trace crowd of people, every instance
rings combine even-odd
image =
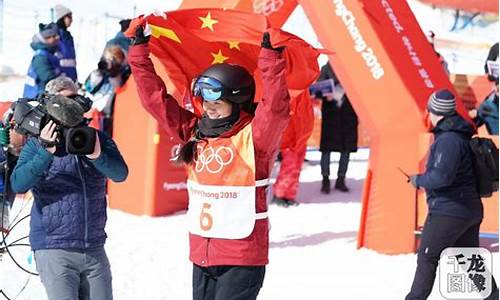
[[[32,38],[33,55],[28,71],[22,99],[16,101],[4,116],[0,132],[3,192],[0,201],[2,244],[9,233],[10,224],[9,211],[17,193],[32,192],[34,200],[31,210],[29,242],[35,258],[36,268],[49,299],[112,299],[112,279],[110,266],[104,247],[106,236],[105,232],[107,205],[106,183],[108,179],[118,182],[124,181],[128,175],[128,168],[112,138],[112,117],[116,89],[125,83],[130,74],[127,57],[130,40],[122,35],[130,23],[129,19],[120,21],[121,31],[107,43],[95,70],[81,84],[77,72],[77,59],[74,40],[69,29],[73,21],[71,9],[57,4],[53,9],[55,22],[38,25],[38,31]],[[46,106],[50,119],[40,130],[37,136],[20,133],[11,125],[19,103],[34,103]],[[90,119],[84,118],[84,112],[98,118],[97,130],[92,131],[94,144],[90,152],[84,155],[74,154],[67,145],[71,135],[63,128],[66,121],[79,121],[75,126],[87,126]],[[1,247],[2,251],[8,251],[8,247]],[[88,112],[92,108],[96,113]],[[33,109],[36,105],[30,104]]]
[[[74,39],[69,29],[73,22],[72,11],[63,5],[57,5],[53,8],[56,21],[48,24],[39,23],[39,31],[33,36],[31,46],[34,52],[29,68],[23,94],[23,98],[36,98],[44,92],[45,87],[50,80],[63,76],[67,77],[75,82],[80,90],[93,100],[96,113],[98,127],[111,135],[112,131],[112,119],[115,96],[115,91],[124,84],[130,75],[130,69],[127,62],[127,56],[130,40],[124,36],[123,32],[127,30],[131,20],[125,19],[118,22],[121,28],[117,35],[106,43],[102,56],[97,65],[97,69],[91,72],[81,84],[77,74],[77,62]]]
[[[72,10],[58,4],[54,7],[55,22],[41,25],[32,40],[33,55],[29,68],[22,101],[63,98],[71,102],[82,115],[79,125],[87,125],[89,121],[82,116],[91,106],[98,111],[99,123],[91,153],[80,155],[72,153],[65,144],[67,136],[60,129],[62,120],[51,120],[41,128],[38,136],[26,136],[9,127],[14,114],[15,106],[4,115],[4,124],[0,129],[1,157],[4,175],[0,231],[8,235],[9,223],[8,212],[16,193],[32,192],[34,197],[31,215],[29,239],[38,272],[49,299],[112,299],[112,274],[104,246],[106,239],[106,179],[121,182],[128,177],[128,167],[112,137],[113,110],[116,90],[124,84],[130,75],[134,77],[141,104],[181,146],[176,161],[186,167],[189,202],[188,210],[190,257],[193,267],[193,299],[256,299],[263,284],[269,257],[269,232],[267,188],[270,184],[270,173],[290,118],[290,99],[286,83],[286,48],[273,46],[269,33],[264,33],[257,65],[262,74],[263,95],[257,106],[254,102],[256,83],[252,74],[242,66],[224,63],[211,65],[192,81],[192,98],[202,109],[201,117],[179,105],[156,72],[150,57],[149,38],[143,25],[133,25],[128,19],[120,21],[121,30],[106,45],[96,67],[81,84],[76,70],[77,60],[73,38],[69,30],[72,23]],[[410,176],[409,181],[416,189],[425,188],[429,209],[418,252],[415,276],[411,290],[406,299],[426,299],[431,292],[441,251],[448,246],[479,247],[479,228],[483,218],[483,205],[477,191],[469,142],[476,128],[457,113],[456,97],[448,90],[442,89],[430,94],[427,106],[434,138],[424,173]],[[350,154],[357,151],[358,131],[358,118],[341,83],[329,63],[322,67],[318,81],[332,79],[332,93],[311,95],[322,103],[321,150],[321,193],[331,194],[330,172],[331,152],[340,152],[340,158],[334,189],[343,192],[350,192],[346,180]],[[495,74],[494,62],[498,63],[498,42],[487,61],[485,69],[495,88],[476,111],[469,112],[477,127],[485,124],[489,133],[498,135],[498,66]],[[286,207],[297,205],[298,175],[280,189],[288,193],[275,192],[271,202]],[[284,158],[294,155],[294,175],[299,174],[305,154],[304,146],[294,154],[281,150]],[[202,159],[216,154],[226,162],[216,175]],[[213,186],[226,197],[211,201]],[[498,299],[498,292],[493,281],[493,292],[488,299]],[[124,33],[133,26],[134,36],[129,39]],[[78,95],[84,95],[87,102],[77,101]]]

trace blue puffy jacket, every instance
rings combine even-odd
[[[35,35],[34,40],[31,44],[32,49],[35,51],[28,70],[27,79],[24,87],[23,96],[25,98],[34,98],[43,92],[47,83],[61,74],[61,70],[59,64],[59,59],[55,55],[58,46],[50,46],[41,42],[36,40],[37,38]]]
[[[499,99],[498,95],[493,91],[481,104],[478,109],[478,121],[476,122],[478,126],[485,124],[487,128],[489,134],[494,135],[499,135]]]
[[[425,173],[417,176],[416,183],[419,187],[423,187],[426,191],[429,210],[432,213],[464,218],[483,218],[483,208],[481,200],[476,188],[476,182],[472,162],[472,153],[469,144],[471,137],[474,133],[473,127],[459,115],[446,117],[439,122],[433,131],[435,138],[430,150]]]
[[[60,66],[63,73],[77,83],[76,57],[74,42],[73,38],[70,32],[66,29],[59,27],[59,34],[60,38],[59,43],[59,50],[58,54]]]
[[[61,249],[89,249],[104,246],[106,235],[104,229],[107,218],[106,211],[107,204],[106,197],[106,177],[116,182],[125,180],[128,174],[128,169],[114,142],[104,134],[99,133],[102,151],[100,156],[95,160],[91,160],[86,157],[67,154],[62,150],[58,149],[54,155],[45,150],[36,138],[30,138],[24,146],[21,153],[17,164],[11,176],[11,184],[14,192],[21,193],[32,189],[35,201],[31,211],[30,236],[30,242],[33,250],[54,248]]]

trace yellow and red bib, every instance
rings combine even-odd
[[[256,219],[262,219],[267,217],[267,213],[257,214],[255,210],[255,194],[256,186],[267,185],[268,180],[256,182],[255,177],[255,158],[251,124],[248,124],[234,136],[226,138],[211,138],[206,142],[199,142],[195,161],[188,168],[188,180],[189,206],[188,211],[189,229],[191,233],[205,237],[231,239],[241,239],[249,236],[253,230]]]

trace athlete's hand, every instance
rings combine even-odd
[[[267,31],[263,34],[263,38],[261,43],[261,47],[264,48],[279,52],[281,53],[284,49],[285,47],[283,46],[274,48],[271,43],[270,35]]]
[[[132,45],[137,45],[149,43],[150,35],[145,35],[144,30],[144,26],[139,25],[139,26],[136,27],[135,33],[135,37],[133,38],[132,39]]]

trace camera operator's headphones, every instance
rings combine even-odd
[[[208,68],[199,76],[195,78],[192,90],[192,94],[197,97],[201,97],[205,101],[215,101],[221,99],[223,99],[236,104],[242,104],[253,100],[255,93],[255,81],[251,74],[244,68],[238,65],[232,64],[222,63],[220,64],[216,64]]]

